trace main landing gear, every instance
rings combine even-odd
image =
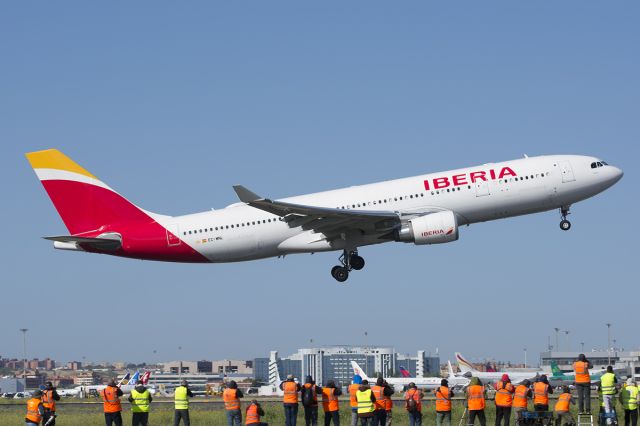
[[[568,231],[571,227],[571,222],[565,218],[570,214],[569,207],[569,206],[566,207],[562,207],[560,210],[562,219],[559,225],[560,227],[563,231]]]
[[[349,250],[344,250],[343,254],[339,258],[341,265],[337,265],[333,267],[331,271],[331,275],[339,282],[343,282],[347,280],[351,270],[360,270],[364,268],[365,262],[363,258],[359,256],[357,250],[347,251]]]

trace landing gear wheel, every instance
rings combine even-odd
[[[348,269],[346,267],[340,266],[334,266],[331,271],[331,276],[339,282],[344,282],[348,279],[349,273]]]
[[[571,227],[571,222],[565,219],[563,219],[560,223],[560,228],[564,231],[568,231]]]
[[[356,255],[352,255],[350,259],[350,262],[352,269],[356,270],[360,270],[364,268],[365,264],[365,260],[360,256]]]

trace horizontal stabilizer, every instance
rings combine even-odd
[[[58,236],[42,237],[45,239],[56,242],[71,244],[75,244],[81,248],[88,249],[106,251],[117,251],[122,247],[122,243],[120,237],[115,235],[108,238],[92,238],[72,236]]]

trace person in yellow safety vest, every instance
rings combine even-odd
[[[638,416],[638,409],[640,401],[640,392],[633,379],[634,378],[628,378],[625,385],[620,391],[619,400],[625,412],[625,426],[637,426]]]
[[[357,408],[358,416],[361,422],[361,426],[372,426],[373,422],[373,415],[375,408],[376,399],[369,385],[368,380],[363,380],[356,393],[356,398],[358,406]]]
[[[260,404],[254,398],[246,409],[245,415],[246,421],[245,426],[268,426],[267,423],[261,422],[261,416],[266,415]]]
[[[549,409],[549,394],[553,394],[553,388],[550,386],[546,375],[542,374],[539,378],[537,378],[533,386],[533,394],[534,410],[537,412],[547,412]]]
[[[568,386],[563,386],[562,393],[559,397],[554,408],[554,413],[556,417],[556,426],[561,426],[564,419],[564,424],[572,425],[574,424],[574,420],[571,414],[570,409],[570,405],[575,405],[575,402],[572,397],[571,392]]]
[[[46,387],[42,392],[42,402],[44,409],[43,424],[47,424],[49,426],[55,426],[56,420],[56,401],[60,401],[60,397],[56,389],[50,381],[46,383]]]
[[[614,412],[614,398],[617,391],[617,379],[613,371],[612,366],[607,366],[606,373],[602,375],[600,379],[601,389],[604,406],[604,412],[607,414]],[[606,418],[606,424],[609,425],[613,422],[611,418]]]
[[[506,373],[502,375],[501,381],[494,384],[494,389],[496,390],[495,399],[496,413],[495,426],[500,426],[504,419],[504,426],[509,426],[513,400],[513,396],[515,389],[510,380],[509,376]]]
[[[295,382],[293,375],[289,374],[286,380],[281,383],[280,388],[284,393],[283,400],[283,404],[285,415],[285,426],[296,426],[298,410],[298,394],[301,390],[301,387],[299,383]]]
[[[324,426],[329,426],[333,422],[334,426],[340,426],[340,417],[338,397],[342,395],[341,389],[337,387],[333,380],[329,380],[326,387],[322,388],[322,402],[324,414]]]
[[[584,354],[579,354],[578,360],[573,363],[573,367],[575,380],[575,385],[578,397],[578,405],[579,413],[582,414],[586,413],[590,415],[591,408],[590,401],[591,381],[589,369],[593,368],[592,364],[587,359]]]
[[[179,387],[176,388],[174,394],[175,405],[174,420],[174,426],[179,426],[182,419],[185,426],[190,426],[189,405],[189,398],[194,396],[193,392],[191,391],[186,380],[182,380]]]
[[[32,398],[27,401],[27,412],[25,418],[25,424],[28,426],[33,425],[35,426],[40,424],[43,418],[44,412],[44,407],[41,400],[42,394],[41,390],[36,390],[33,394]]]
[[[357,426],[358,420],[358,405],[357,401],[356,394],[362,382],[362,379],[360,375],[354,375],[352,382],[353,382],[348,388],[348,392],[350,396],[351,417],[351,421],[350,426]]]
[[[436,415],[436,426],[451,426],[451,420],[452,398],[455,396],[453,391],[449,388],[447,379],[442,379],[440,387],[434,390]]]
[[[418,389],[414,382],[410,382],[404,396],[405,400],[405,409],[407,410],[409,421],[409,426],[421,426],[422,422],[422,402],[423,396],[422,391]]]
[[[236,381],[231,380],[227,385],[223,392],[223,397],[227,418],[228,426],[241,426],[242,419],[240,399],[244,396],[240,389],[239,391]]]
[[[380,377],[377,378],[376,383],[371,389],[376,399],[372,425],[375,426],[386,426],[386,405],[385,398],[394,394],[389,385],[385,386],[384,378]]]
[[[485,391],[482,383],[478,377],[472,377],[469,384],[466,389],[465,392],[467,399],[468,418],[467,425],[474,425],[476,416],[479,420],[481,426],[486,426],[486,418],[484,410],[485,408]]]
[[[151,400],[152,402],[152,397],[148,389],[140,382],[132,391],[128,399],[131,405],[132,415],[132,426],[148,426],[148,422]]]

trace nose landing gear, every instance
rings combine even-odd
[[[332,277],[339,282],[345,282],[348,278],[350,270],[360,270],[364,268],[365,262],[363,258],[359,256],[357,250],[349,251],[345,249],[339,259],[341,265],[337,265],[332,268],[331,273]]]
[[[571,222],[565,218],[570,214],[569,207],[569,206],[566,207],[562,207],[560,210],[562,219],[559,225],[560,227],[563,231],[568,231],[571,227]]]

